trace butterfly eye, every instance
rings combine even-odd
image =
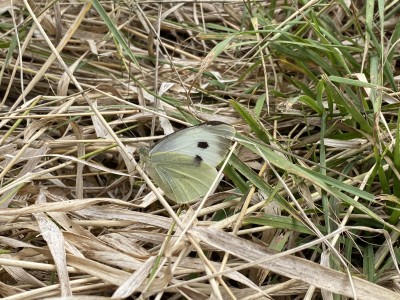
[[[201,141],[200,143],[199,141],[197,146],[202,149],[207,149],[209,146],[208,142],[205,142]]]

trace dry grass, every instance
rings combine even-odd
[[[272,299],[318,298],[399,299],[400,273],[397,262],[399,258],[400,156],[398,110],[400,7],[397,0],[374,6],[353,0],[348,8],[340,1],[309,1],[304,7],[287,1],[201,1],[137,1],[46,2],[25,1],[0,1],[0,89],[1,93],[0,138],[0,295],[5,299],[42,299],[72,296],[76,299],[140,298],[165,299]],[[226,175],[212,196],[195,204],[180,207],[164,198],[137,165],[137,148],[177,129],[211,120],[229,122],[237,131],[232,155],[224,170]]]

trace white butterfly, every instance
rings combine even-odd
[[[212,184],[217,175],[216,166],[223,160],[227,153],[232,140],[235,134],[235,129],[230,125],[220,122],[205,123],[179,131],[169,135],[162,139],[150,149],[139,148],[141,166],[170,199],[178,203],[189,203],[194,201],[205,195]]]

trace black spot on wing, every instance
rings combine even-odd
[[[201,164],[203,160],[201,156],[197,155],[194,157],[194,163],[196,167],[199,167]]]
[[[199,141],[201,142],[198,142],[197,147],[201,148],[202,149],[207,149],[209,146],[208,142],[203,141]]]
[[[225,123],[220,121],[209,121],[202,124],[204,124],[213,126],[224,125],[229,125]]]

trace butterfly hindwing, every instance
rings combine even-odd
[[[146,163],[146,171],[159,187],[161,187],[166,195],[171,199],[179,203],[189,203],[194,201],[205,195],[212,184],[217,174],[216,169],[201,161],[193,161],[197,159],[190,156],[177,153],[167,152],[160,153],[157,153],[151,156],[151,160]]]

